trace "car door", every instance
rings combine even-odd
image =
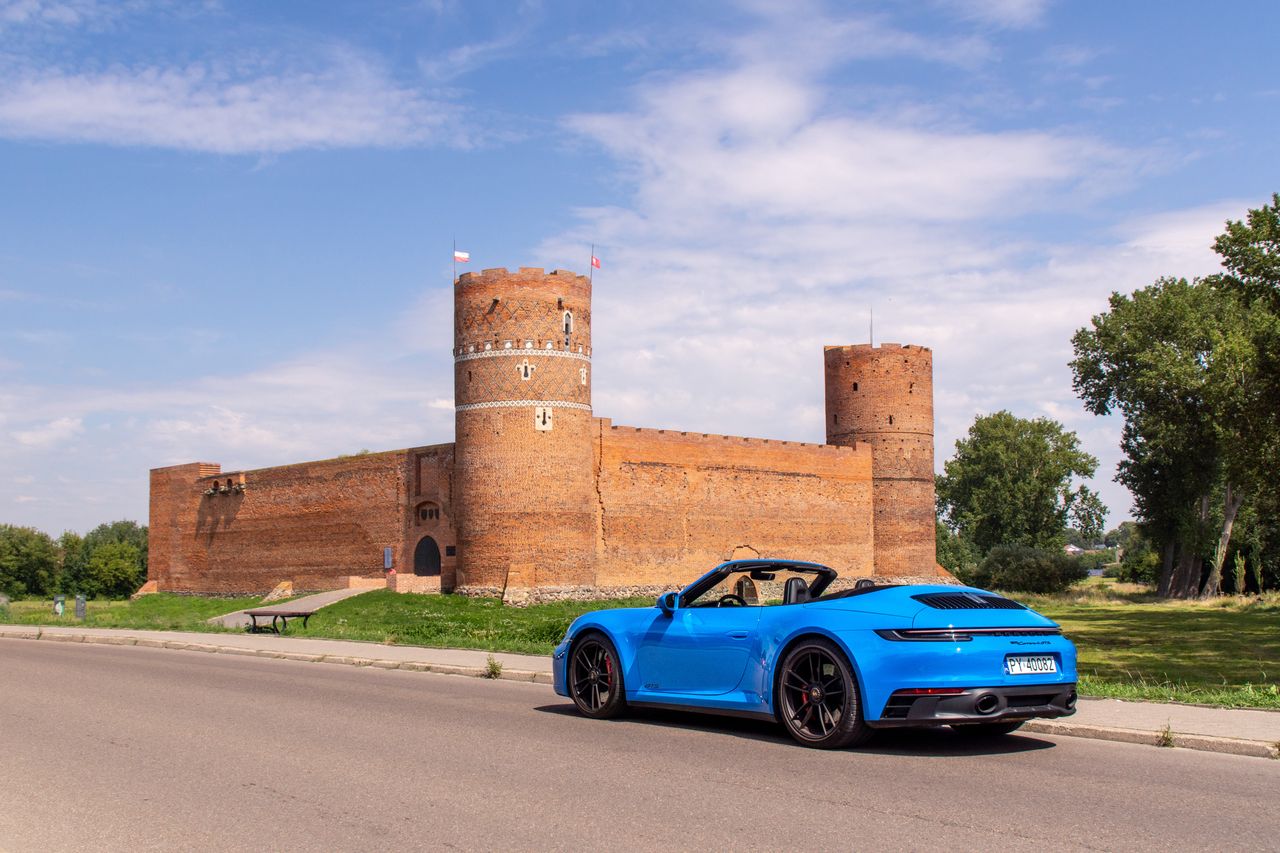
[[[756,641],[761,608],[757,606],[741,607],[705,607],[681,608],[668,615],[658,611],[646,629],[637,636],[637,666],[641,679],[641,687],[645,692],[714,695],[728,693],[739,685]]]

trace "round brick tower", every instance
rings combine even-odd
[[[871,444],[873,453],[874,561],[876,575],[932,576],[936,573],[932,356],[930,348],[886,343],[878,347],[867,345],[833,346],[824,348],[827,444],[853,446],[857,441]]]
[[[574,586],[594,583],[596,519],[591,400],[591,286],[587,277],[559,269],[547,274],[540,268],[520,268],[516,273],[498,268],[460,275],[455,287],[455,385],[456,431],[454,491],[458,546],[457,587],[498,590],[511,586]]]

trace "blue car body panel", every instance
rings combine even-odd
[[[553,656],[554,689],[567,697],[566,672],[573,642],[588,632],[605,633],[617,650],[628,704],[667,706],[774,718],[775,671],[786,648],[801,637],[822,636],[837,644],[853,666],[862,700],[864,718],[870,725],[909,723],[882,717],[894,691],[936,688],[988,689],[1016,693],[1027,687],[1067,690],[1077,681],[1075,645],[1058,633],[1020,634],[1019,629],[1055,629],[1057,624],[1030,609],[935,609],[915,597],[931,593],[992,595],[980,589],[950,585],[909,585],[877,588],[866,593],[793,604],[740,607],[680,607],[669,613],[657,607],[602,610],[585,614],[574,621]],[[977,630],[968,640],[912,642],[888,639],[876,632],[894,629]],[[1053,655],[1057,673],[1028,675],[1011,674],[1006,663],[1010,655]],[[1029,713],[1024,716],[1060,716],[1071,712],[1072,705],[1052,713]],[[937,716],[919,719],[920,725],[947,722]],[[1008,629],[998,633],[980,634],[981,629]]]

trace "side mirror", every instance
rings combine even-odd
[[[657,598],[657,605],[665,615],[670,616],[679,606],[680,592],[667,592]]]

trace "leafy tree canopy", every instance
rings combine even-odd
[[[1078,436],[1048,418],[1024,419],[1004,411],[977,418],[965,438],[957,441],[955,456],[944,465],[944,474],[936,481],[939,508],[944,522],[984,554],[997,545],[1020,545],[1034,548],[1061,549],[1065,543],[1068,523],[1072,521],[1087,539],[1100,537],[1106,510],[1095,492],[1082,485],[1075,485],[1074,479],[1092,477],[1098,461],[1079,447]]]
[[[0,592],[14,598],[29,595],[43,595],[53,591],[59,565],[59,554],[54,542],[48,535],[35,529],[10,525],[0,525]]]
[[[141,553],[135,545],[125,542],[108,542],[95,548],[88,560],[80,590],[90,597],[123,598],[133,594],[146,578],[141,569]]]

